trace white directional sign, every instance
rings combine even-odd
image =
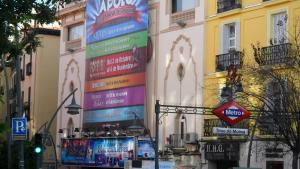
[[[248,135],[248,129],[234,128],[225,128],[217,127],[213,127],[213,133],[215,134],[234,135]]]

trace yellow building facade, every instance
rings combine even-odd
[[[205,7],[206,11],[205,39],[204,76],[204,96],[203,105],[207,107],[218,107],[221,103],[223,98],[221,96],[222,90],[225,86],[228,66],[233,65],[240,71],[244,64],[250,65],[257,64],[254,59],[253,50],[251,44],[256,45],[258,41],[261,47],[272,56],[272,53],[279,49],[285,49],[288,42],[289,37],[292,36],[295,29],[295,25],[300,25],[300,0],[208,0]],[[208,162],[206,167],[215,169],[230,167],[237,165],[242,166],[246,166],[247,156],[247,150],[248,143],[245,136],[243,141],[239,143],[239,158],[234,159],[230,162],[224,162],[225,158],[213,161],[205,157]],[[256,154],[255,158],[252,154],[251,161],[252,166],[264,168],[275,166],[285,168],[292,167],[288,160],[283,160],[288,157],[278,158],[268,158],[263,155]],[[203,140],[207,140],[207,147],[217,145],[218,140],[220,140],[216,134],[214,134],[212,128],[218,126],[222,125],[216,116],[206,116],[204,119],[204,129]],[[271,65],[278,62],[277,57],[270,57],[265,60],[264,65]],[[242,80],[247,78],[242,78],[241,83],[246,83]],[[211,156],[211,151],[207,153]],[[226,146],[233,146],[229,144]],[[247,87],[245,84],[243,87]]]

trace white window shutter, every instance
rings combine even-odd
[[[221,24],[219,30],[220,28],[220,54],[223,54],[224,50],[224,24]]]
[[[238,20],[235,24],[236,32],[236,51],[240,51],[240,23]]]
[[[220,41],[221,45],[221,54],[223,54],[228,53],[229,47],[229,31],[228,26],[227,26],[224,24],[222,24],[221,27],[221,34],[220,38],[221,37]]]

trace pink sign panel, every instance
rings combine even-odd
[[[145,91],[144,86],[137,86],[139,87],[125,88],[114,90],[106,91],[102,92],[88,93],[85,94],[85,102],[84,109],[86,110],[103,109],[110,108],[127,106],[140,105],[144,104]]]

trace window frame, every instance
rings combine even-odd
[[[273,16],[277,14],[285,12],[287,17],[286,26],[286,30],[285,28],[286,32],[286,38],[288,34],[289,17],[289,13],[288,8],[280,8],[282,9],[278,9],[270,11],[269,10],[267,17],[268,17],[267,24],[267,42],[266,44],[270,45],[274,44],[271,41],[271,40],[273,37],[273,32],[272,30],[274,26],[273,25]],[[287,37],[285,43],[288,43],[288,39]]]
[[[240,49],[240,21],[238,20],[230,20],[232,21],[225,22],[220,25],[220,54],[224,54],[229,53],[230,49],[231,50],[239,51]],[[233,25],[234,25],[235,28],[234,37],[230,38],[230,26]],[[234,40],[234,47],[232,46],[230,46],[230,40]]]
[[[182,4],[187,1],[185,0],[180,0],[181,2],[181,10],[177,10],[177,1],[179,0],[170,0],[170,4],[171,10],[170,9],[171,14],[174,14],[186,11],[193,9],[195,9],[198,5],[198,1],[200,0],[193,0],[194,2],[194,3],[193,7],[185,9],[182,8],[183,5]],[[175,2],[176,4],[176,5],[174,4]]]
[[[67,41],[71,41],[78,40],[82,39],[84,35],[84,23],[78,23],[76,24],[75,24],[67,26]],[[74,28],[82,26],[80,27],[82,27],[81,36],[79,37],[77,37],[73,39],[69,38],[71,37],[71,29]]]

